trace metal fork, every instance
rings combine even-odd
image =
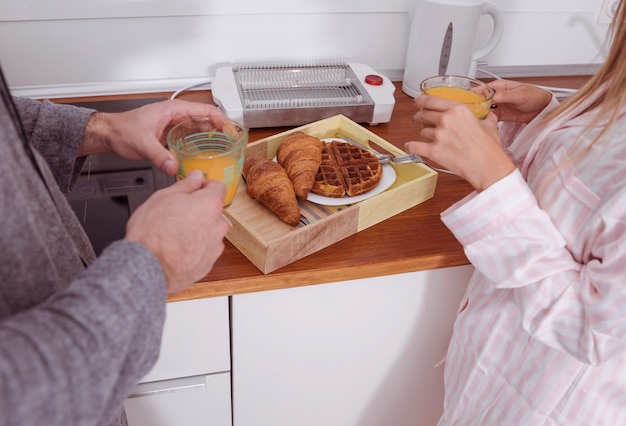
[[[426,165],[436,171],[451,174],[457,174],[449,170],[435,167],[434,167],[426,163],[422,158],[422,157],[416,154],[409,153],[401,156],[391,158],[390,161],[396,164],[409,163],[411,162],[422,163]]]

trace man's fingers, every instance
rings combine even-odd
[[[214,180],[205,180],[203,183],[203,192],[210,193],[208,194],[213,194],[219,197],[223,200],[226,195],[226,186],[220,181]]]
[[[174,191],[178,192],[191,193],[201,189],[204,185],[205,180],[203,172],[199,170],[193,170],[183,179],[178,181],[172,185],[162,190],[165,191]]]

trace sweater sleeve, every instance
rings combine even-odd
[[[48,164],[60,188],[65,192],[69,192],[79,173],[84,161],[84,157],[77,158],[78,153],[89,118],[94,110],[67,105],[54,104],[48,101],[39,102],[35,100],[23,98],[14,98],[28,143],[41,154]]]
[[[124,400],[139,378],[146,374],[156,360],[165,313],[166,288],[161,268],[155,258],[141,245],[126,241],[120,241],[112,244],[92,266],[76,278],[67,289],[55,294],[38,307],[4,320],[0,323],[0,422],[4,425],[45,425],[49,426],[86,425],[100,426],[111,423],[111,416],[120,411]]]

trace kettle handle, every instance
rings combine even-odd
[[[472,61],[476,61],[490,53],[498,44],[502,36],[504,25],[504,15],[500,7],[493,3],[486,0],[483,7],[483,14],[490,15],[493,21],[493,32],[488,42],[484,46],[473,53]]]

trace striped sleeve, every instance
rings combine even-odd
[[[626,277],[626,249],[623,207],[626,203],[626,197],[623,192],[601,207],[595,218],[594,229],[600,230],[592,249],[594,256],[586,262],[574,258],[568,249],[564,239],[545,211],[541,210],[519,171],[515,171],[480,194],[472,194],[442,213],[442,220],[462,244],[469,260],[496,288],[515,289],[515,300],[522,316],[522,325],[531,336],[554,348],[570,354],[581,361],[595,365],[624,352],[626,348],[626,287],[623,282]]]

